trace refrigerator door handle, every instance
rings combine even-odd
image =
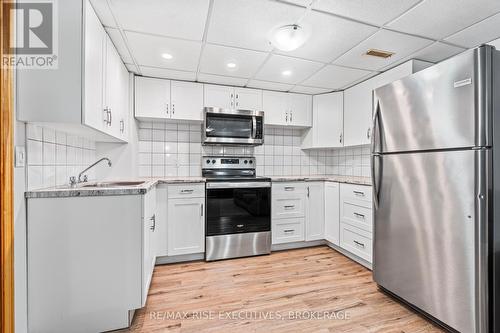
[[[373,119],[371,134],[371,150],[372,154],[375,153],[375,148],[376,150],[375,143],[375,138],[377,133],[376,131],[376,127],[378,123],[378,119],[380,111],[380,104],[378,100],[377,102]],[[380,134],[379,133],[379,138],[381,138]]]
[[[378,181],[380,177],[379,177],[381,173],[380,170],[382,166],[381,162],[379,168],[378,177],[376,174],[375,169],[375,164],[376,158],[379,159],[381,155],[377,154],[372,154],[371,167],[372,184],[373,190],[373,201],[374,209],[378,209],[379,203],[379,189],[378,185],[379,183]]]

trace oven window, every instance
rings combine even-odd
[[[238,189],[211,189],[207,190],[206,236],[209,236],[249,232],[270,231],[271,224],[270,207],[270,188],[242,188]]]
[[[252,116],[242,116],[220,115],[212,115],[207,115],[206,126],[206,137],[220,137],[243,138],[251,138],[252,132]]]

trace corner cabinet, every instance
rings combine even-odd
[[[43,70],[21,70],[17,72],[18,120],[28,122],[49,122],[54,128],[91,137],[97,141],[128,141],[129,97],[129,75],[116,50],[88,0],[83,1],[62,1],[58,3],[58,12],[57,18],[59,27],[58,68]]]
[[[258,89],[243,88],[219,85],[204,84],[204,107],[216,107],[225,109],[229,109],[262,110],[262,90]]]
[[[335,92],[326,94],[316,95],[313,98],[313,126],[304,134],[302,146],[303,149],[324,148],[331,148],[342,147],[344,138],[343,135],[344,131],[343,122],[344,111],[343,102],[343,92]]]
[[[263,109],[265,113],[264,121],[266,125],[277,126],[291,126],[301,128],[312,127],[312,109],[313,103],[311,95],[307,95],[290,93],[286,93],[270,91],[263,91]]]
[[[377,102],[373,100],[373,90],[384,85],[391,83],[404,77],[417,72],[432,65],[431,63],[415,60],[410,60],[394,68],[363,82],[344,91],[344,146],[354,146],[368,144],[371,142],[372,121],[373,110]]]
[[[199,83],[187,82],[136,76],[135,79],[135,117],[142,120],[161,119],[170,119],[192,121],[202,121],[203,117],[202,113],[203,109],[203,85]]]

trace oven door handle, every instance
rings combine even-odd
[[[257,126],[256,116],[252,116],[252,128],[251,133],[252,139],[255,139],[256,138]]]
[[[207,189],[220,189],[241,188],[270,188],[271,186],[271,182],[220,182],[216,182],[212,183],[207,183],[206,186]]]

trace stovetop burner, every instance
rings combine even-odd
[[[231,182],[240,181],[270,181],[271,178],[256,176],[256,163],[254,157],[248,157],[208,156],[204,156],[203,159],[202,176],[206,178],[206,180],[210,182],[219,181],[233,181]]]

